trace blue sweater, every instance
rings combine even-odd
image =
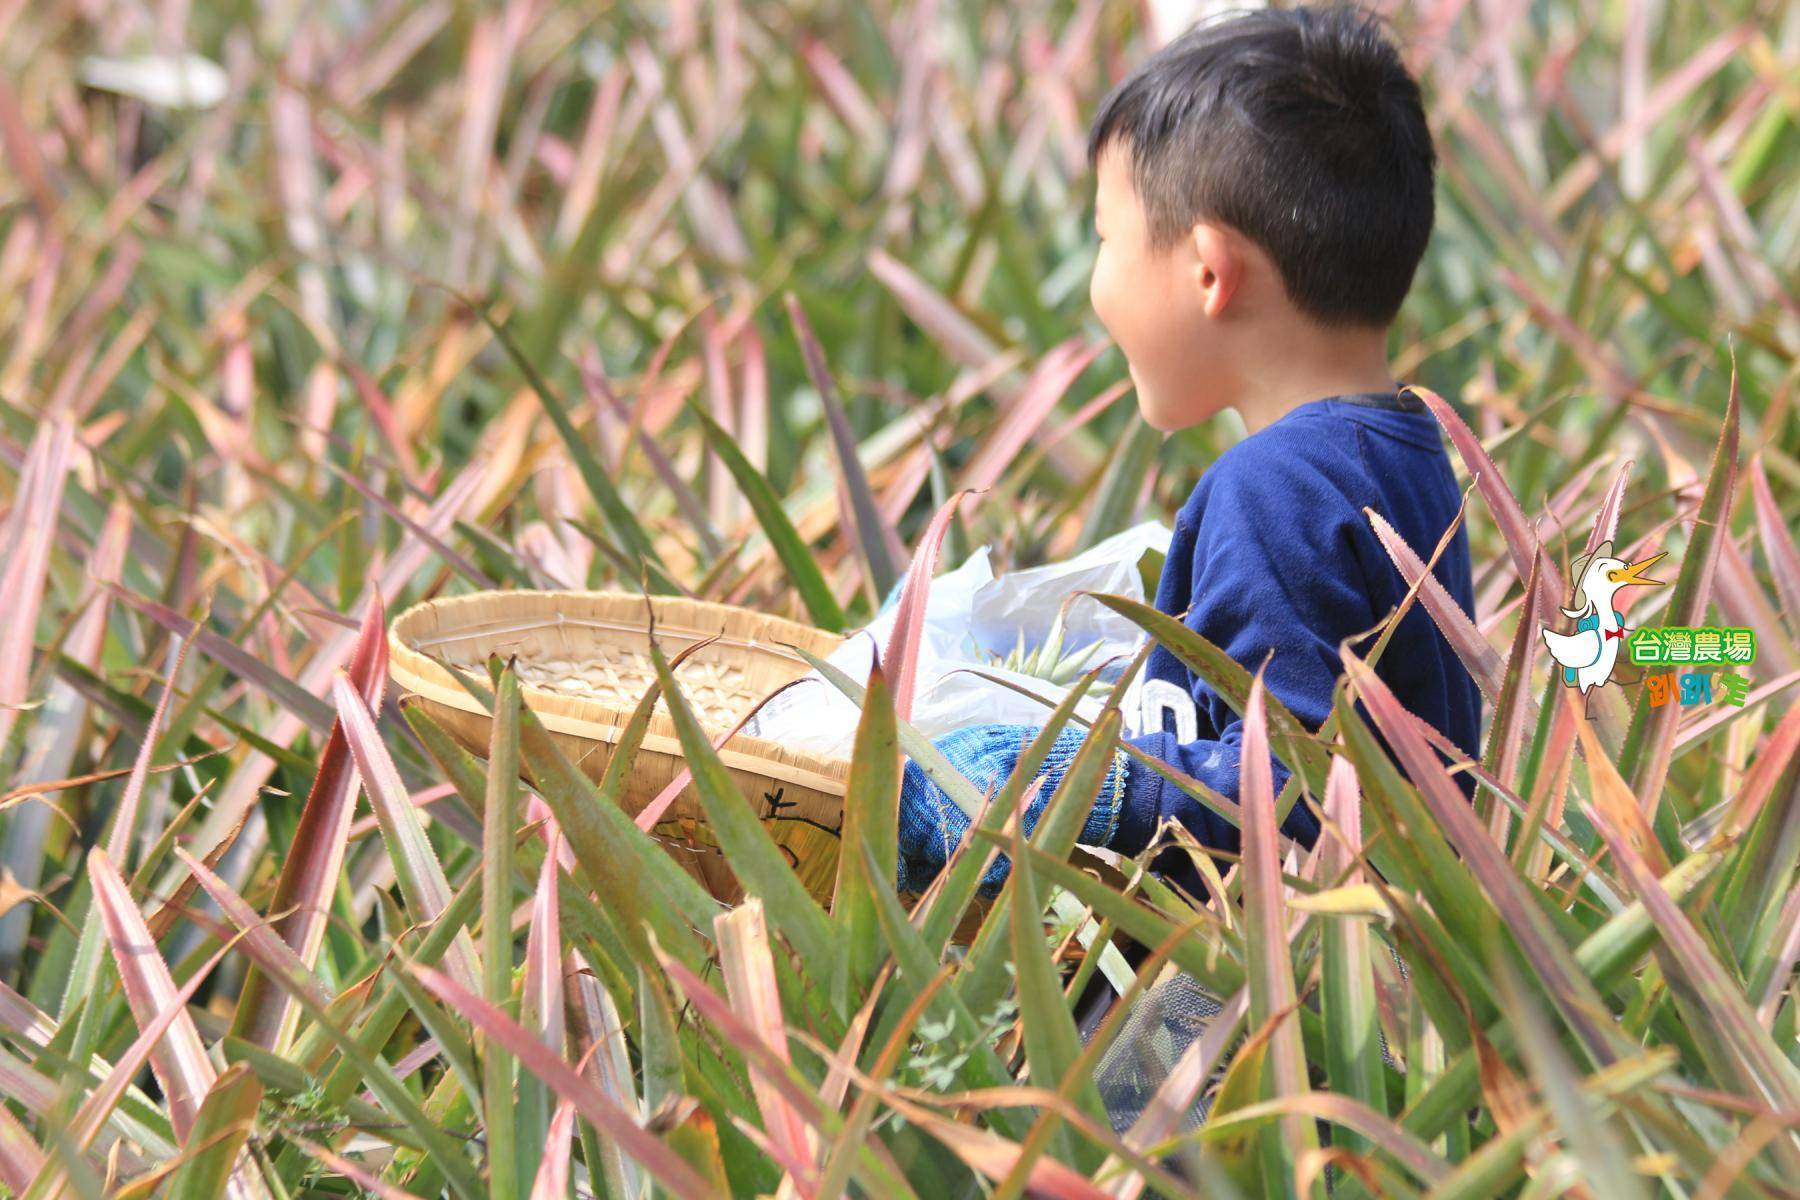
[[[1154,604],[1216,644],[1253,674],[1270,650],[1264,687],[1314,730],[1330,713],[1334,682],[1342,671],[1339,640],[1371,630],[1403,599],[1407,584],[1373,532],[1364,505],[1379,513],[1425,561],[1457,512],[1461,497],[1435,419],[1415,395],[1397,392],[1323,398],[1300,405],[1223,453],[1203,475],[1178,514]],[[1207,685],[1159,643],[1148,656],[1136,706],[1127,705],[1125,740],[1234,800],[1238,799],[1242,719]],[[1478,688],[1420,603],[1414,601],[1375,668],[1402,703],[1472,756],[1478,751],[1481,699]],[[1140,762],[1130,762],[1112,849],[1131,856],[1145,848],[1164,819],[1178,819],[1202,844],[1232,855],[1239,850],[1239,830]],[[1433,572],[1465,612],[1474,612],[1467,533],[1459,527]],[[1199,875],[1176,847],[1158,854],[1151,868],[1201,896]],[[1305,801],[1297,801],[1282,831],[1310,847],[1320,826]],[[1277,794],[1290,771],[1271,755]],[[1465,771],[1456,776],[1466,795],[1472,795],[1472,778]],[[1367,654],[1373,637],[1350,643],[1354,653]]]

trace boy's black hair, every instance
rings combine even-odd
[[[1195,26],[1158,51],[1107,94],[1094,119],[1086,150],[1090,169],[1115,137],[1130,156],[1133,183],[1145,211],[1152,250],[1169,250],[1202,221],[1220,221],[1250,238],[1274,259],[1292,303],[1325,325],[1391,325],[1412,282],[1433,226],[1435,153],[1418,86],[1372,13],[1351,6],[1233,12]]]

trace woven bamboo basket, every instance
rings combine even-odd
[[[405,610],[390,625],[390,675],[403,692],[415,694],[425,710],[473,754],[486,757],[490,716],[438,660],[480,679],[488,653],[516,656],[522,697],[570,760],[598,781],[635,707],[654,680],[645,597],[628,592],[499,591],[424,602]],[[693,642],[720,635],[674,669],[683,694],[712,735],[724,733],[765,696],[808,671],[808,663],[780,641],[824,657],[840,645],[839,636],[792,621],[723,604],[672,597],[653,597],[656,642],[668,659]],[[811,893],[827,904],[834,888],[848,761],[738,733],[718,751],[728,771]],[[689,783],[650,832],[717,898],[735,904],[743,895],[708,828],[695,788]],[[623,807],[636,817],[687,765],[666,700],[660,697],[622,796]]]

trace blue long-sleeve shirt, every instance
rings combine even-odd
[[[1317,730],[1331,709],[1341,639],[1372,630],[1399,603],[1408,588],[1362,509],[1373,508],[1426,561],[1455,515],[1461,499],[1435,418],[1415,395],[1396,392],[1337,396],[1304,403],[1224,452],[1203,475],[1178,514],[1154,605],[1219,646],[1253,674],[1270,650],[1264,684],[1308,728]],[[1238,799],[1242,719],[1211,687],[1158,643],[1145,662],[1141,690],[1125,714],[1126,741],[1182,770],[1232,801]],[[1402,704],[1472,756],[1478,751],[1481,699],[1476,685],[1421,604],[1414,602],[1375,668]],[[1165,818],[1178,819],[1202,844],[1231,855],[1239,850],[1239,830],[1139,761],[1130,762],[1111,848],[1131,856],[1146,847]],[[1467,533],[1459,527],[1432,572],[1466,613],[1474,613]],[[1199,875],[1177,847],[1159,854],[1151,868],[1201,896]],[[1293,805],[1282,831],[1310,847],[1320,827],[1305,803]],[[1273,780],[1278,793],[1290,771],[1272,754]],[[1466,796],[1472,794],[1472,779],[1465,771],[1456,776]],[[1367,654],[1373,637],[1351,643],[1352,651]]]

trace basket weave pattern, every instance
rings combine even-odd
[[[624,646],[595,645],[590,659],[551,659],[516,663],[521,684],[565,696],[591,699],[629,713],[657,679],[651,659]],[[685,697],[704,725],[716,732],[730,728],[756,698],[747,694],[745,668],[728,663],[700,658],[681,663],[676,672]],[[465,645],[462,657],[446,659],[457,670],[478,676],[485,674],[486,664],[467,652]]]
[[[389,628],[390,672],[397,686],[473,754],[487,755],[491,718],[442,664],[484,680],[488,654],[515,658],[523,699],[571,761],[596,781],[602,776],[632,712],[655,678],[648,652],[652,611],[657,644],[668,659],[693,642],[718,634],[720,639],[694,652],[674,672],[683,695],[715,739],[769,694],[807,672],[808,664],[782,642],[824,657],[840,644],[839,636],[791,621],[727,605],[672,597],[645,598],[636,593],[501,591],[423,602],[398,615]],[[727,770],[812,893],[827,903],[834,885],[848,761],[738,733],[719,749]],[[742,895],[711,834],[694,787],[687,785],[651,832],[720,900],[734,904]],[[634,759],[620,803],[634,817],[687,766],[665,698],[659,698],[642,745]]]

